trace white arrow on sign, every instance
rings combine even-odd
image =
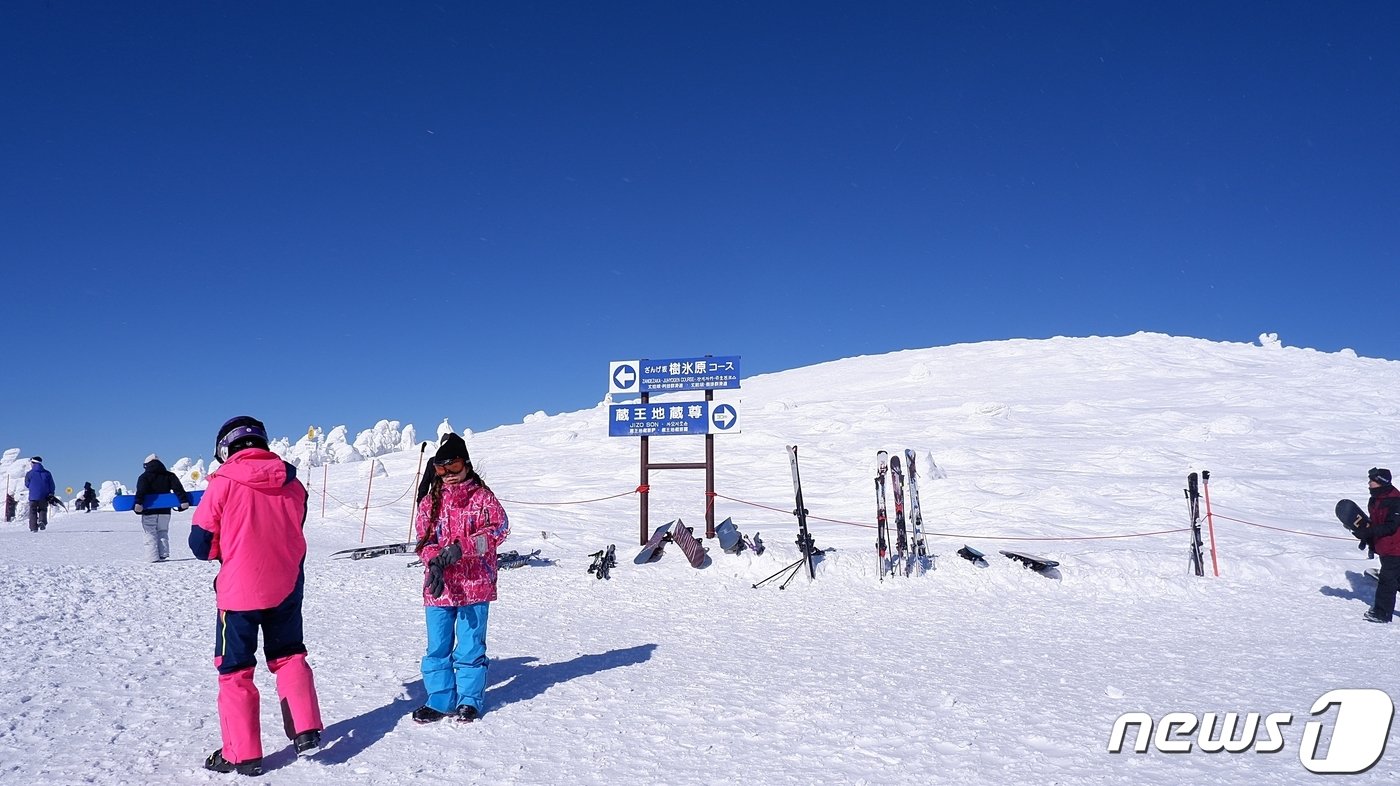
[[[638,388],[640,361],[631,360],[615,361],[609,363],[609,394],[615,394],[636,393]]]
[[[712,422],[721,430],[728,432],[737,424],[738,418],[738,413],[734,406],[727,404],[716,406],[711,417]]]

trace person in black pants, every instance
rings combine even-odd
[[[1367,474],[1370,497],[1368,509],[1369,519],[1353,529],[1363,548],[1369,547],[1379,559],[1381,564],[1379,580],[1374,603],[1362,617],[1368,621],[1380,623],[1392,622],[1400,581],[1400,492],[1392,483],[1392,473],[1386,468],[1371,468]]]

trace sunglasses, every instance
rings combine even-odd
[[[451,458],[449,459],[434,459],[433,462],[437,474],[441,475],[450,473],[454,474],[463,470],[466,464],[465,460],[461,458]]]

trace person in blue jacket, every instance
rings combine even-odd
[[[31,467],[25,476],[25,484],[28,491],[29,507],[29,528],[32,533],[46,529],[49,499],[57,490],[51,474],[43,465],[41,456],[36,456],[31,459]]]

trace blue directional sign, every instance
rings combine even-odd
[[[609,436],[628,436],[632,437],[680,435],[697,435],[739,432],[739,416],[736,403],[719,403],[700,401],[609,405]]]
[[[735,389],[740,388],[740,356],[710,356],[706,357],[612,361],[609,367],[609,392],[614,395],[702,390]]]

